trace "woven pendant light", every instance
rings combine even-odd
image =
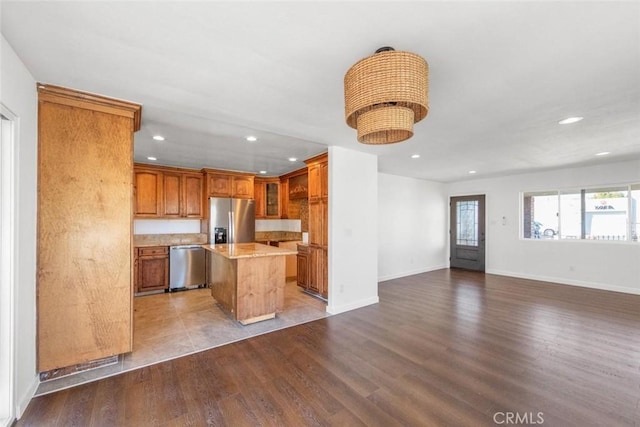
[[[423,119],[428,114],[428,65],[422,57],[413,53],[397,51],[389,47],[384,47],[377,50],[375,54],[359,61],[348,70],[344,79],[345,101],[345,116],[347,124],[358,131],[358,141],[367,144],[389,144],[403,141],[413,136],[413,124]]]

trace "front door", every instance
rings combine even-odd
[[[450,200],[450,267],[481,271],[485,270],[485,195],[475,195],[473,196],[452,197]]]

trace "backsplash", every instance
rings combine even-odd
[[[162,220],[148,219],[135,219],[133,222],[134,235],[147,234],[179,234],[200,233],[200,220],[198,219],[181,220],[175,219]]]
[[[301,220],[297,219],[256,219],[255,230],[257,232],[284,231],[301,232]]]

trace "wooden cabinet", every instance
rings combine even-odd
[[[245,173],[241,172],[225,171],[209,169],[203,169],[203,173],[205,174],[207,187],[206,190],[207,197],[227,197],[253,199],[254,195],[254,178],[252,174]]]
[[[309,289],[309,268],[310,264],[309,255],[309,245],[298,245],[297,248],[298,253],[297,256],[297,285],[305,289]]]
[[[159,290],[164,290],[169,288],[169,260],[168,247],[164,246],[146,247],[137,248],[136,253],[135,265],[136,283],[136,293]]]
[[[208,197],[231,197],[232,191],[232,178],[229,174],[215,173],[206,173],[207,181],[207,193]]]
[[[254,183],[255,217],[257,219],[266,217],[266,184],[264,180],[259,178],[255,178]]]
[[[231,197],[236,198],[252,199],[254,196],[254,185],[253,187],[254,180],[254,176],[232,176],[232,190]]]
[[[162,215],[162,199],[163,177],[162,172],[150,169],[136,169],[134,172],[134,204],[135,202],[134,213],[136,217],[158,217]]]
[[[244,172],[228,171],[205,168],[201,170],[204,179],[204,188],[202,201],[203,207],[203,217],[208,219],[209,213],[209,203],[208,199],[211,197],[228,197],[250,199],[254,199],[254,175],[250,173]]]
[[[182,176],[182,186],[184,195],[183,210],[184,216],[190,218],[203,218],[204,213],[203,204],[203,176],[199,173],[184,173]]]
[[[280,192],[279,197],[280,195],[280,217],[283,219],[289,219],[289,178],[285,177],[280,177],[280,189],[279,187]]]
[[[309,185],[308,190],[308,197],[310,203],[317,201],[322,197],[322,192],[321,166],[319,163],[315,163],[308,166],[308,181]]]
[[[50,85],[38,84],[38,130],[37,289],[37,371],[42,372],[76,365],[132,351],[132,240],[133,134],[140,126],[141,105]],[[150,188],[149,197],[140,204],[141,209],[151,213],[158,213],[158,175],[146,174],[135,177],[138,184]]]
[[[134,179],[134,210],[136,218],[202,218],[204,212],[202,207],[203,199],[203,178],[201,173],[188,169],[139,164],[135,164]]]
[[[328,245],[328,214],[327,210],[328,206],[327,203],[319,202],[309,203],[309,244],[320,246],[326,248]]]
[[[325,298],[328,298],[328,247],[329,243],[328,234],[328,154],[322,154],[306,161],[308,168],[309,245],[308,268],[308,279],[307,290],[318,294]]]
[[[280,191],[280,178],[262,178],[256,177],[254,180],[254,188],[255,212],[256,218],[280,218],[280,199],[279,195]]]
[[[304,205],[306,208],[308,195],[308,168],[305,167],[289,173],[280,177],[279,195],[280,201],[280,218],[302,219],[301,214],[301,201],[304,200]],[[305,222],[305,230],[306,228],[306,220]]]
[[[181,205],[182,199],[182,175],[179,173],[164,172],[163,175],[163,202],[162,217],[170,217],[181,218],[183,210]]]

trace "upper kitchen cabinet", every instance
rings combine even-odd
[[[298,170],[289,173],[280,177],[280,206],[281,218],[301,219],[303,215],[303,210],[306,211],[307,200],[308,196],[308,173],[307,166]]]
[[[254,176],[232,176],[232,192],[231,197],[236,198],[252,199],[254,195]]]
[[[252,199],[254,198],[254,178],[253,174],[249,173],[209,169],[201,169],[205,179],[205,198],[212,197],[226,197]]]
[[[232,189],[232,178],[230,175],[221,173],[205,172],[206,185],[207,191],[207,197],[231,197]]]
[[[38,152],[37,265],[37,371],[42,372],[78,365],[132,351],[132,243],[133,133],[140,128],[141,105],[50,85],[38,84]],[[140,176],[140,181],[151,188],[152,195],[141,202],[141,209],[153,213],[157,206],[157,175]]]
[[[256,218],[280,218],[280,199],[279,195],[280,191],[280,178],[264,178],[256,177],[254,180],[254,195],[256,210]]]
[[[135,180],[135,218],[203,218],[203,178],[201,173],[194,170],[170,167],[136,164],[134,172]]]
[[[328,194],[328,163],[326,160],[326,154],[318,158],[318,157],[308,160],[308,198],[310,203],[323,199],[326,201]]]
[[[134,185],[135,203],[134,212],[136,217],[158,217],[162,216],[162,212],[163,182],[163,176],[162,172],[154,169],[140,168],[136,167],[134,170]]]

